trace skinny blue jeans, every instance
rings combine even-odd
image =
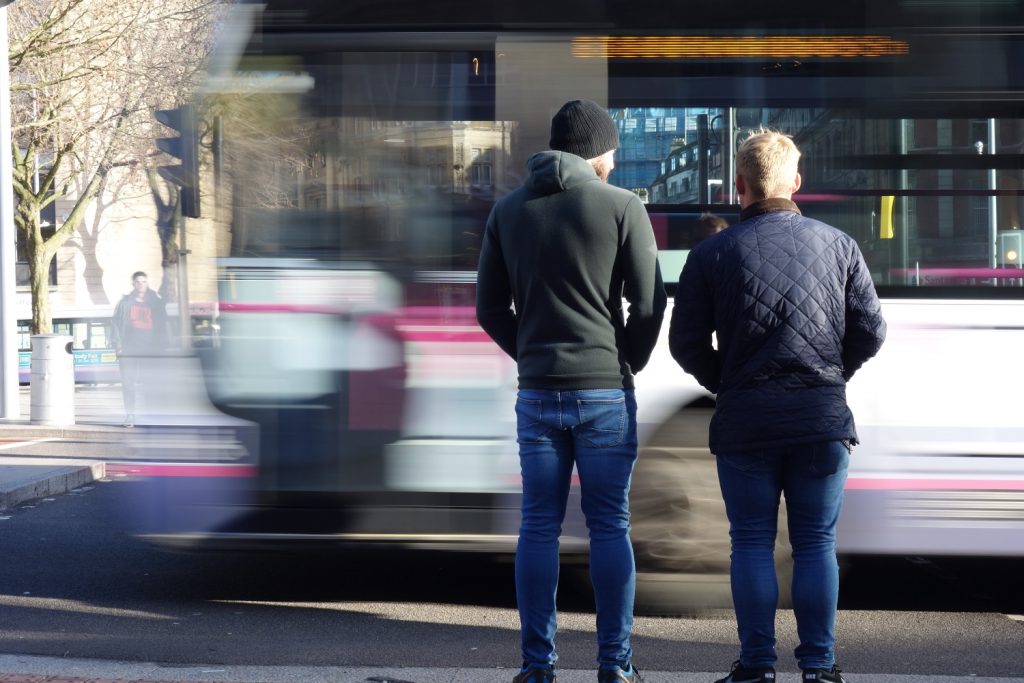
[[[785,494],[793,567],[792,596],[799,641],[794,653],[801,669],[821,668],[828,670],[834,665],[835,623],[839,584],[835,530],[842,506],[850,450],[843,441],[830,441],[749,452],[716,454],[719,478],[730,526],[731,548],[731,584],[740,644],[740,662],[744,667],[763,668],[774,666],[776,659],[775,618],[778,595],[774,556],[780,495]]]
[[[559,573],[559,542],[574,464],[579,477],[582,507],[590,537],[590,573],[595,596],[598,661],[601,668],[627,667],[632,654],[630,641],[635,589],[635,563],[629,536],[628,491],[637,454],[636,403],[633,390],[615,389],[562,391],[520,389],[516,406],[518,439],[523,487],[521,524],[515,562],[516,594],[521,623],[522,657],[526,667],[553,668],[556,661],[555,636],[557,627],[556,596]]]

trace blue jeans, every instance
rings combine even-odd
[[[719,480],[730,524],[731,547],[731,584],[739,635],[741,664],[746,667],[760,668],[773,666],[776,660],[775,617],[778,595],[774,556],[780,494],[785,493],[793,566],[792,596],[799,640],[795,653],[799,667],[830,669],[834,663],[834,624],[837,607],[839,580],[835,546],[835,528],[840,514],[849,460],[849,448],[840,440],[717,456]]]
[[[523,486],[522,516],[515,562],[516,591],[521,623],[523,661],[530,667],[553,667],[557,658],[554,641],[556,630],[556,595],[559,572],[559,538],[566,508],[574,464],[579,475],[582,508],[590,535],[590,573],[595,594],[598,661],[602,667],[627,666],[632,654],[630,642],[635,585],[635,565],[629,534],[628,492],[637,452],[635,392],[621,389],[560,391],[520,389],[516,406],[518,438]]]

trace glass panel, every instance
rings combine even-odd
[[[335,117],[326,119],[301,119],[287,145],[270,134],[257,145],[236,146],[237,160],[250,180],[237,191],[233,252],[237,255],[319,256],[382,263],[405,264],[433,270],[474,269],[482,230],[497,190],[505,191],[516,182],[509,164],[512,124],[504,122],[388,121]],[[301,148],[324,150],[318,166],[288,161]],[[251,182],[251,175],[258,174],[260,182]]]
[[[494,52],[442,51],[435,52],[321,53],[289,77],[299,88],[225,97],[225,132],[230,165],[237,178],[231,252],[236,256],[314,257],[364,262],[375,266],[440,271],[475,269],[482,229],[496,195],[518,185],[519,175],[512,167],[511,154],[515,123],[494,120]],[[282,77],[279,72],[262,71],[265,80]]]
[[[93,321],[89,323],[89,329],[88,346],[85,348],[98,349],[102,349],[109,348],[109,335],[110,323],[98,322]]]
[[[31,332],[29,323],[19,321],[17,328],[18,342],[18,347],[19,351],[31,351]]]
[[[725,138],[714,123],[727,117],[745,122],[734,130],[734,146],[752,129],[762,125],[791,134],[801,150],[802,189],[793,197],[803,213],[838,227],[858,239],[877,285],[916,286],[1024,286],[1022,213],[1024,209],[1024,176],[1019,157],[1024,120],[949,118],[886,119],[866,117],[857,110],[806,108],[767,108],[758,110],[708,110],[708,143],[702,146],[698,130],[674,137],[638,124],[633,130],[622,129],[622,157],[610,181],[635,192],[646,188],[653,206],[652,217],[663,253],[663,263],[673,277],[687,250],[707,233],[698,218],[709,209],[732,223],[738,219],[738,207],[724,203],[723,168],[731,162],[721,154]],[[654,116],[658,109],[611,110],[615,118]],[[650,157],[640,162],[631,151],[643,136]],[[710,208],[697,196],[702,176],[707,178]],[[688,108],[679,120],[694,120]],[[701,155],[707,161],[707,171],[700,171]]]
[[[259,56],[242,65],[252,92],[223,94],[227,160],[236,177],[231,253],[236,256],[315,256],[393,265],[407,273],[475,270],[481,229],[494,200],[522,183],[526,159],[547,145],[550,117],[571,93],[608,105],[622,138],[610,182],[636,193],[647,205],[666,259],[677,261],[707,232],[705,213],[735,223],[739,212],[733,184],[735,144],[748,132],[764,124],[792,135],[802,150],[803,188],[795,198],[803,211],[851,233],[860,243],[877,284],[888,286],[1021,286],[1022,145],[1024,125],[1011,94],[1019,90],[1021,41],[1011,37],[957,38],[957,60],[946,56],[952,37],[944,35],[822,36],[803,60],[778,61],[771,38],[750,42],[743,36],[640,37],[657,58],[628,52],[631,40],[599,39],[597,43],[569,35],[532,35],[508,32],[470,47],[442,47],[444,38],[393,51],[320,44],[287,56]]]

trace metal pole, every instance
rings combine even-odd
[[[6,6],[9,2],[0,3],[0,418],[20,418],[18,363],[16,298],[15,294],[16,234],[14,222],[12,139],[11,108],[7,11]]]
[[[899,198],[900,218],[897,262],[904,271],[909,268],[909,233],[910,229],[909,220],[909,203],[911,199],[909,195],[904,195]],[[899,120],[898,142],[900,155],[905,157],[909,151],[909,123],[907,119]],[[902,190],[909,190],[909,173],[907,169],[900,169],[899,174],[898,188]],[[912,278],[908,274],[900,284],[919,284],[919,278]]]
[[[721,143],[722,155],[722,170],[723,198],[726,204],[732,205],[736,202],[734,161],[735,157],[735,111],[733,107],[729,107],[724,110],[724,124],[722,128],[723,139]]]
[[[698,162],[698,191],[697,200],[699,204],[706,205],[710,203],[708,154],[710,146],[709,141],[709,115],[700,113],[697,117],[697,124],[698,142],[697,146]]]
[[[189,301],[187,261],[187,256],[190,252],[187,248],[186,240],[187,228],[187,218],[181,214],[180,223],[179,248],[177,266],[179,332],[182,349],[188,352],[191,348],[191,335],[192,331]]]
[[[989,214],[990,256],[990,267],[995,268],[998,264],[997,246],[998,240],[998,198],[994,192],[998,186],[997,172],[995,168],[988,170],[988,186],[993,192],[988,201]],[[995,154],[997,141],[996,119],[989,118],[988,123],[987,145],[989,154]]]

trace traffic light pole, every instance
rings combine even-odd
[[[160,167],[156,170],[164,178],[178,187],[179,195],[178,207],[179,211],[179,248],[177,254],[177,284],[179,331],[182,349],[188,352],[191,348],[192,327],[189,303],[188,276],[187,217],[200,218],[199,145],[194,106],[185,105],[173,109],[157,110],[155,114],[157,121],[180,134],[180,136],[157,138],[156,143],[158,148],[173,158],[179,159],[181,164]]]
[[[185,242],[188,230],[188,220],[183,214],[178,217],[179,222],[178,247],[178,335],[181,341],[181,351],[191,351],[191,312],[188,302],[188,246]],[[181,206],[180,200],[177,206]]]
[[[187,218],[181,214],[180,225],[179,246],[177,264],[177,273],[179,332],[182,350],[187,352],[191,350],[191,340],[192,328],[190,311],[188,281],[187,257],[190,252],[187,248]]]

